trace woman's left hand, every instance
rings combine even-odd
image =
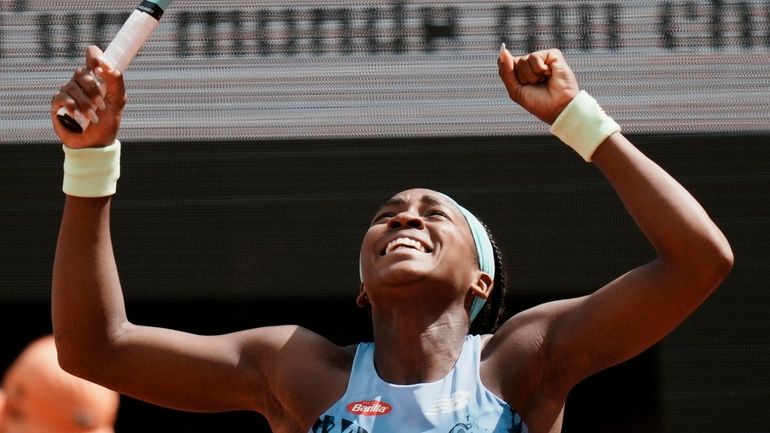
[[[566,62],[560,50],[556,49],[543,50],[520,56],[514,57],[502,46],[498,60],[498,73],[504,84],[511,99],[531,113],[548,124],[552,124],[561,112],[578,93],[579,89],[575,75]]]

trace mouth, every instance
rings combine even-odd
[[[405,237],[399,237],[389,242],[386,246],[381,252],[380,255],[383,256],[387,255],[397,250],[404,249],[409,249],[418,251],[422,253],[430,253],[432,250],[420,241],[413,239]]]

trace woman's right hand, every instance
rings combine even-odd
[[[112,144],[117,137],[123,111],[127,99],[125,91],[123,76],[121,72],[110,65],[103,57],[102,51],[96,46],[89,46],[86,51],[86,58],[85,67],[77,69],[68,83],[62,86],[52,97],[50,114],[54,131],[64,145],[70,148],[103,147]],[[83,133],[72,132],[61,124],[57,117],[57,112],[60,107],[65,107],[70,113],[77,110],[92,121]]]

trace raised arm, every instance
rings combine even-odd
[[[62,367],[71,373],[140,399],[165,406],[193,411],[254,410],[267,414],[272,421],[285,418],[293,411],[298,413],[313,412],[300,405],[308,402],[288,397],[298,394],[301,385],[310,386],[313,377],[324,377],[314,369],[328,368],[328,360],[338,356],[337,347],[314,333],[292,326],[263,328],[217,336],[205,336],[132,324],[127,317],[110,235],[110,192],[78,194],[78,187],[64,187],[67,194],[55,255],[52,289],[52,315],[57,347]],[[99,60],[101,53],[97,47],[88,47],[86,68],[78,70],[52,99],[51,116],[56,133],[69,150],[114,146],[126,97],[121,73]],[[59,124],[55,113],[62,106],[98,117],[83,134],[71,133]],[[311,367],[302,363],[308,350],[317,354]],[[103,84],[92,78],[89,70],[103,77]]]
[[[733,256],[727,240],[695,199],[672,177],[635,147],[616,129],[608,126],[612,119],[597,128],[605,128],[606,138],[597,141],[598,149],[588,143],[569,143],[604,174],[636,223],[657,252],[654,260],[628,272],[591,294],[583,297],[545,304],[514,318],[501,329],[503,339],[523,334],[537,351],[539,378],[554,395],[565,397],[569,389],[590,374],[629,359],[659,341],[694,311],[725,278],[732,266]],[[579,91],[574,75],[558,50],[547,50],[515,58],[506,51],[500,53],[499,72],[511,99],[547,123],[553,124],[567,106],[569,111]],[[585,135],[585,131],[567,132],[571,139]],[[581,120],[575,124],[594,124]],[[599,109],[594,117],[603,115]]]

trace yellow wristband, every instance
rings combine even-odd
[[[592,155],[602,142],[612,134],[621,130],[620,126],[610,117],[605,113],[596,100],[586,92],[581,90],[578,94],[565,108],[550,127],[550,132],[572,148],[587,162],[591,162]]]
[[[83,197],[103,197],[115,194],[117,181],[120,176],[120,162],[121,144],[119,140],[115,140],[111,145],[103,147],[75,149],[62,145],[65,156],[64,165],[63,192],[70,196]]]

